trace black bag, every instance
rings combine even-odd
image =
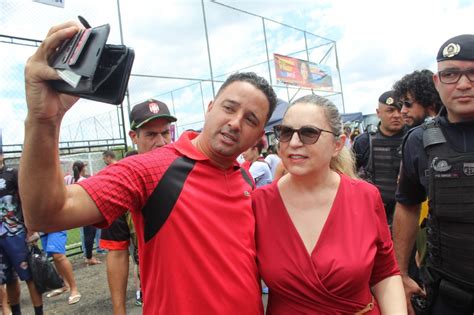
[[[28,262],[32,275],[34,284],[35,284],[37,290],[41,295],[45,292],[64,287],[64,283],[62,278],[59,275],[53,265],[48,259],[46,253],[39,248],[35,243],[29,246]]]
[[[130,74],[134,59],[134,50],[124,45],[110,45],[106,44],[107,39],[110,31],[110,26],[106,24],[98,27],[82,29],[71,40],[65,41],[50,61],[51,66],[62,73],[61,77],[69,82],[77,82],[79,76],[80,79],[75,87],[63,80],[57,80],[51,81],[52,87],[58,91],[64,93],[76,95],[82,98],[113,104],[120,104],[123,100],[128,84]]]

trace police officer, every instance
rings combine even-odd
[[[384,203],[387,216],[387,220],[390,226],[392,221],[395,202],[395,194],[401,157],[400,149],[405,130],[400,111],[400,106],[393,95],[393,91],[387,91],[379,97],[376,113],[380,120],[377,131],[373,133],[367,131],[356,138],[354,142],[353,147],[356,157],[356,166],[358,171],[362,178],[374,183],[379,189]]]
[[[403,160],[396,198],[397,202],[393,227],[395,248],[408,301],[413,297],[415,304],[419,305],[420,296],[426,296],[429,314],[473,314],[474,274],[474,34],[456,36],[448,40],[441,46],[437,55],[438,71],[432,78],[445,107],[441,111],[439,116],[410,131],[403,146]],[[429,214],[427,222],[427,250],[426,263],[422,270],[424,290],[408,276],[407,269],[409,259],[416,235],[421,204],[428,195],[429,202]],[[408,303],[408,311],[413,314],[412,304]]]
[[[442,102],[434,85],[433,78],[433,72],[427,69],[418,70],[406,75],[396,82],[393,87],[394,93],[394,97],[399,101],[401,108],[401,112],[404,123],[410,128],[418,126],[428,117],[433,117],[438,113],[442,106]]]

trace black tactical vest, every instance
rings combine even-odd
[[[375,135],[370,135],[370,148],[371,152],[368,165],[371,181],[379,188],[384,204],[393,204],[395,201],[395,196],[397,185],[397,180],[400,168],[401,154],[401,144],[404,137],[394,138],[385,138],[378,133]]]
[[[429,214],[427,222],[427,244],[428,248],[427,265],[439,272],[441,276],[449,280],[469,287],[474,288],[474,153],[461,153],[454,150],[446,140],[437,120],[432,120],[424,123],[423,142],[428,158],[429,192]]]

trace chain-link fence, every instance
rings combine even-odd
[[[108,42],[118,44],[122,42],[136,50],[136,57],[129,84],[129,90],[123,107],[81,100],[66,114],[61,129],[60,142],[61,154],[70,154],[88,151],[101,152],[109,147],[125,150],[127,146],[128,114],[132,106],[148,98],[156,98],[168,104],[172,113],[178,118],[176,131],[178,135],[185,130],[201,128],[208,103],[213,99],[219,87],[228,75],[236,71],[253,71],[267,78],[281,99],[288,100],[313,92],[330,98],[344,111],[341,85],[335,41],[213,1],[195,1],[172,3],[159,1],[141,2],[113,0],[94,1],[90,0],[68,1],[63,9],[53,7],[26,0],[22,1],[0,0],[1,11],[0,16],[0,74],[0,127],[3,132],[3,151],[12,157],[21,154],[23,139],[23,122],[26,115],[23,69],[28,56],[32,54],[51,25],[74,19],[81,14],[94,26],[110,23],[111,31]],[[334,92],[320,91],[277,83],[272,53],[294,57],[329,66],[332,70]]]

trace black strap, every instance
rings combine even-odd
[[[439,123],[438,119],[434,118],[429,118],[431,119],[426,119],[426,120],[422,126],[423,126],[423,144],[425,149],[429,147],[430,146],[437,144],[445,143],[447,142],[445,137],[439,125]]]
[[[161,178],[159,182],[149,197],[145,205],[141,210],[144,220],[144,239],[146,243],[157,234],[170,215],[176,203],[183,188],[185,182],[190,173],[193,169],[196,163],[197,162],[184,156],[179,158],[178,158],[170,165]],[[252,180],[244,169],[240,167],[240,170],[245,181],[254,189],[254,184]]]
[[[241,167],[240,170],[245,181],[251,186],[252,190],[256,187],[255,186],[253,180],[249,177],[247,172],[246,172],[244,168]]]
[[[149,197],[145,205],[141,210],[144,218],[144,240],[146,242],[153,238],[158,232],[166,221],[175,205],[183,188],[185,182],[188,176],[194,167],[196,162],[184,156],[183,157],[177,158],[168,168],[163,175],[152,193]]]

